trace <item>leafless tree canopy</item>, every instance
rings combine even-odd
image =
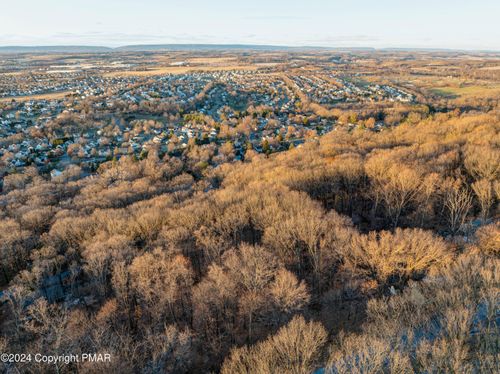
[[[321,368],[327,373],[499,373],[500,201],[500,115],[497,99],[441,99],[417,105],[395,105],[390,111],[367,102],[366,108],[327,108],[313,101],[284,71],[277,71],[269,81],[278,77],[291,87],[298,107],[287,119],[289,124],[323,120],[335,121],[335,129],[319,137],[314,130],[300,134],[305,143],[275,154],[272,143],[297,137],[293,125],[288,133],[266,105],[252,105],[237,119],[222,108],[220,122],[201,114],[188,114],[188,121],[217,124],[222,142],[219,148],[187,142],[184,151],[176,153],[178,139],[172,138],[170,152],[150,151],[140,157],[124,156],[101,163],[91,175],[75,165],[50,178],[33,168],[4,177],[0,201],[0,352],[45,352],[55,355],[89,352],[110,353],[113,360],[98,367],[83,363],[26,366],[0,363],[1,373],[79,372],[146,373],[236,373],[310,374]],[[258,151],[248,148],[240,161],[230,134],[250,134],[266,113],[266,125],[284,129]],[[144,103],[113,103],[115,111],[125,113],[129,108],[155,111],[172,121],[180,119],[177,104],[152,100]],[[50,123],[48,132],[90,125],[76,113],[66,113]],[[401,59],[373,61],[386,73],[411,63]],[[75,144],[68,152],[73,160],[82,156],[81,147]],[[91,118],[90,99],[77,107]],[[138,120],[143,127],[158,128],[156,120]],[[493,72],[478,69],[477,77],[488,77]],[[211,86],[199,93],[199,101],[215,87]],[[430,61],[416,71],[424,77]],[[107,125],[103,132],[114,132],[114,125]],[[457,68],[460,74],[469,74],[466,67]],[[380,117],[389,125],[379,129]]]

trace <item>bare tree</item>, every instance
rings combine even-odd
[[[160,372],[173,373],[189,373],[193,359],[192,344],[193,337],[191,332],[187,330],[182,331],[177,327],[173,325],[169,325],[160,333],[154,330],[148,331],[146,339],[147,355],[152,358],[145,366],[144,373],[156,373]]]
[[[378,232],[371,232],[367,235],[353,235],[349,246],[340,249],[340,254],[346,268],[355,274],[362,274],[378,281],[382,284],[404,282],[410,279],[417,279],[421,277],[434,265],[441,265],[450,261],[450,253],[444,241],[430,232],[419,229],[398,229],[393,233],[386,231]]]
[[[170,259],[161,249],[157,249],[151,253],[147,253],[134,259],[129,268],[131,279],[131,284],[141,298],[146,304],[150,313],[155,321],[159,321],[165,314],[165,308],[168,308],[171,320],[177,322],[177,317],[175,307],[177,302],[182,303],[186,302],[189,291],[193,281],[193,276],[189,261],[185,258],[179,255]],[[184,314],[189,311],[188,308],[180,308]]]
[[[404,165],[397,165],[385,155],[376,155],[369,160],[366,165],[366,171],[372,182],[373,186],[373,195],[376,203],[380,200],[384,202],[385,208],[388,214],[392,218],[393,228],[397,227],[401,215],[403,211],[408,205],[416,200],[422,189],[422,173],[418,167],[411,167]]]
[[[472,206],[472,195],[466,187],[461,187],[459,183],[455,183],[455,185],[448,188],[445,194],[445,198],[444,205],[446,209],[449,228],[452,233],[455,234],[462,228],[465,223],[467,217]]]
[[[482,180],[477,181],[472,184],[472,188],[478,199],[481,209],[481,216],[484,221],[488,218],[491,207],[494,201],[494,193],[492,184],[489,180],[485,179],[480,179]]]
[[[477,179],[485,179],[492,181],[499,178],[500,172],[500,150],[486,145],[480,146],[475,146],[471,145],[466,150],[464,163],[469,173]]]
[[[277,273],[273,283],[271,284],[269,292],[273,305],[273,322],[275,326],[279,326],[284,320],[288,316],[305,308],[309,304],[310,298],[306,285],[304,281],[299,281],[293,273],[283,269]]]
[[[242,374],[279,373],[302,374],[308,374],[314,371],[317,367],[322,354],[322,350],[326,342],[327,334],[323,326],[317,322],[306,322],[302,316],[297,316],[287,325],[281,328],[277,334],[251,348],[244,347],[235,349],[231,352],[231,356],[225,360],[221,372],[223,374]]]

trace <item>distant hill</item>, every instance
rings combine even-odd
[[[330,47],[308,46],[290,46],[268,45],[232,44],[145,44],[143,45],[127,45],[114,48],[99,46],[66,46],[62,45],[46,46],[0,46],[0,54],[31,53],[97,53],[120,52],[144,52],[167,51],[211,51],[234,50],[265,51],[340,51],[367,52],[379,50],[379,51],[396,52],[468,52],[464,50],[460,50],[441,48],[382,48],[360,47]],[[478,52],[487,52],[496,53],[495,51],[475,51]]]
[[[116,51],[159,51],[163,50],[170,51],[190,51],[203,50],[207,51],[212,50],[258,50],[263,51],[286,50],[327,50],[331,48],[310,46],[296,47],[287,46],[265,45],[257,45],[235,44],[160,44],[156,45],[132,45],[115,48]]]
[[[110,52],[114,50],[111,48],[99,46],[0,46],[0,53],[89,53]]]
[[[302,46],[296,47],[288,46],[266,45],[227,44],[226,44],[154,44],[150,45],[129,45],[113,48],[98,46],[4,46],[0,46],[0,54],[4,53],[95,53],[118,52],[143,52],[166,51],[206,51],[229,50],[277,51],[302,51],[333,50],[349,50],[366,51],[375,50],[372,48],[335,48],[311,46]]]

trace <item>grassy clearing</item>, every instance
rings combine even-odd
[[[148,70],[126,71],[118,71],[107,73],[104,75],[108,77],[133,76],[151,76],[167,74],[184,74],[189,72],[204,71],[219,71],[242,70],[256,70],[259,66],[251,65],[235,65],[233,66],[196,66],[192,67],[186,66],[178,66],[161,67]]]
[[[189,62],[195,64],[203,64],[207,65],[216,64],[222,64],[234,61],[236,60],[236,57],[199,57],[195,58],[191,58],[187,60]]]
[[[261,63],[263,64],[243,65],[210,66],[176,66],[160,67],[147,70],[127,71],[118,71],[107,73],[103,76],[109,77],[140,76],[151,76],[169,74],[184,74],[189,72],[206,71],[232,71],[236,70],[255,71],[261,68],[274,66],[277,64],[271,63]]]
[[[485,86],[475,85],[470,86],[456,87],[451,86],[433,87],[430,89],[433,93],[441,96],[450,98],[463,97],[469,97],[473,96],[478,97],[488,97],[495,96],[500,94],[500,85]]]
[[[498,66],[489,66],[480,68],[479,70],[500,70],[500,65],[496,65]]]
[[[18,102],[22,102],[32,100],[48,100],[61,99],[72,93],[71,91],[62,91],[64,92],[48,93],[36,95],[11,97],[0,98],[0,102],[9,102],[14,99]]]
[[[0,75],[14,76],[18,76],[23,74],[26,72],[22,71],[17,71],[13,72],[1,72]]]

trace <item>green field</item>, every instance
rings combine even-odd
[[[500,94],[500,85],[487,86],[473,85],[468,86],[458,87],[454,86],[434,87],[430,89],[431,92],[437,95],[449,98],[468,97],[473,96],[482,97],[495,96]]]

